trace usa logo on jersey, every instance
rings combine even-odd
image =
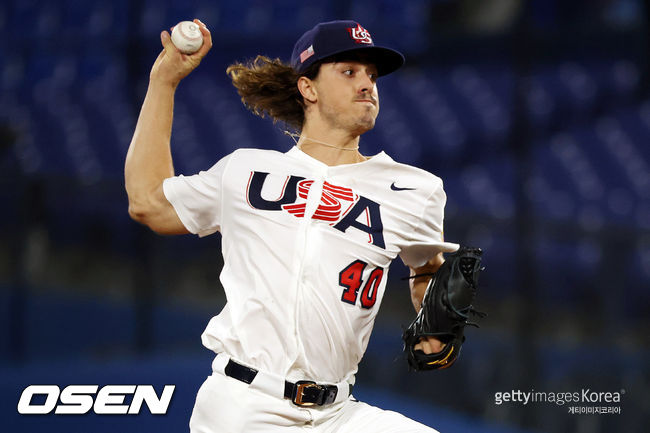
[[[356,193],[350,188],[334,185],[325,180],[318,207],[310,218],[326,222],[335,229],[345,233],[350,227],[367,233],[369,237],[369,242],[378,247],[385,249],[380,204]],[[297,176],[287,176],[278,199],[274,200],[268,200],[262,197],[262,189],[269,173],[253,171],[250,175],[247,187],[246,196],[248,204],[255,209],[267,211],[285,211],[298,218],[304,218],[307,198],[314,181]]]

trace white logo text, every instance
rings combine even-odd
[[[166,414],[176,385],[165,385],[159,398],[152,385],[107,385],[101,388],[97,385],[69,385],[62,390],[56,385],[31,385],[24,389],[20,397],[17,408],[20,414],[50,414],[53,410],[55,414],[85,414],[92,410],[97,414],[121,414],[138,415],[144,402],[152,415]],[[132,396],[130,403],[126,403],[127,396]],[[42,396],[46,396],[43,403]]]

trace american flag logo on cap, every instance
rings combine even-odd
[[[300,62],[303,63],[309,58],[315,54],[314,50],[313,45],[310,45],[309,47],[300,54]]]
[[[356,43],[369,44],[373,43],[370,33],[364,28],[359,24],[357,22],[357,27],[353,28],[348,28],[348,32],[349,32],[351,37]]]

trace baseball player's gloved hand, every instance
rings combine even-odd
[[[469,321],[469,315],[474,314],[484,318],[485,314],[474,310],[473,304],[476,294],[479,273],[482,269],[481,264],[482,251],[478,248],[461,247],[458,251],[449,255],[439,269],[433,276],[425,292],[419,313],[403,334],[404,350],[407,355],[409,367],[415,370],[423,370],[442,369],[451,366],[459,356],[461,347],[465,339],[464,332],[465,325],[478,326],[477,324]],[[446,344],[439,353],[426,354],[422,351],[414,348],[422,337],[432,336]]]

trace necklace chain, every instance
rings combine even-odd
[[[310,138],[304,135],[304,139],[313,142],[317,143],[333,148],[346,151],[355,151],[359,149],[359,145],[353,148],[349,148],[338,146],[333,145],[329,143]],[[296,139],[302,137],[298,134],[287,131],[284,131],[284,133],[290,136],[294,141],[297,146],[298,144],[298,140]]]

